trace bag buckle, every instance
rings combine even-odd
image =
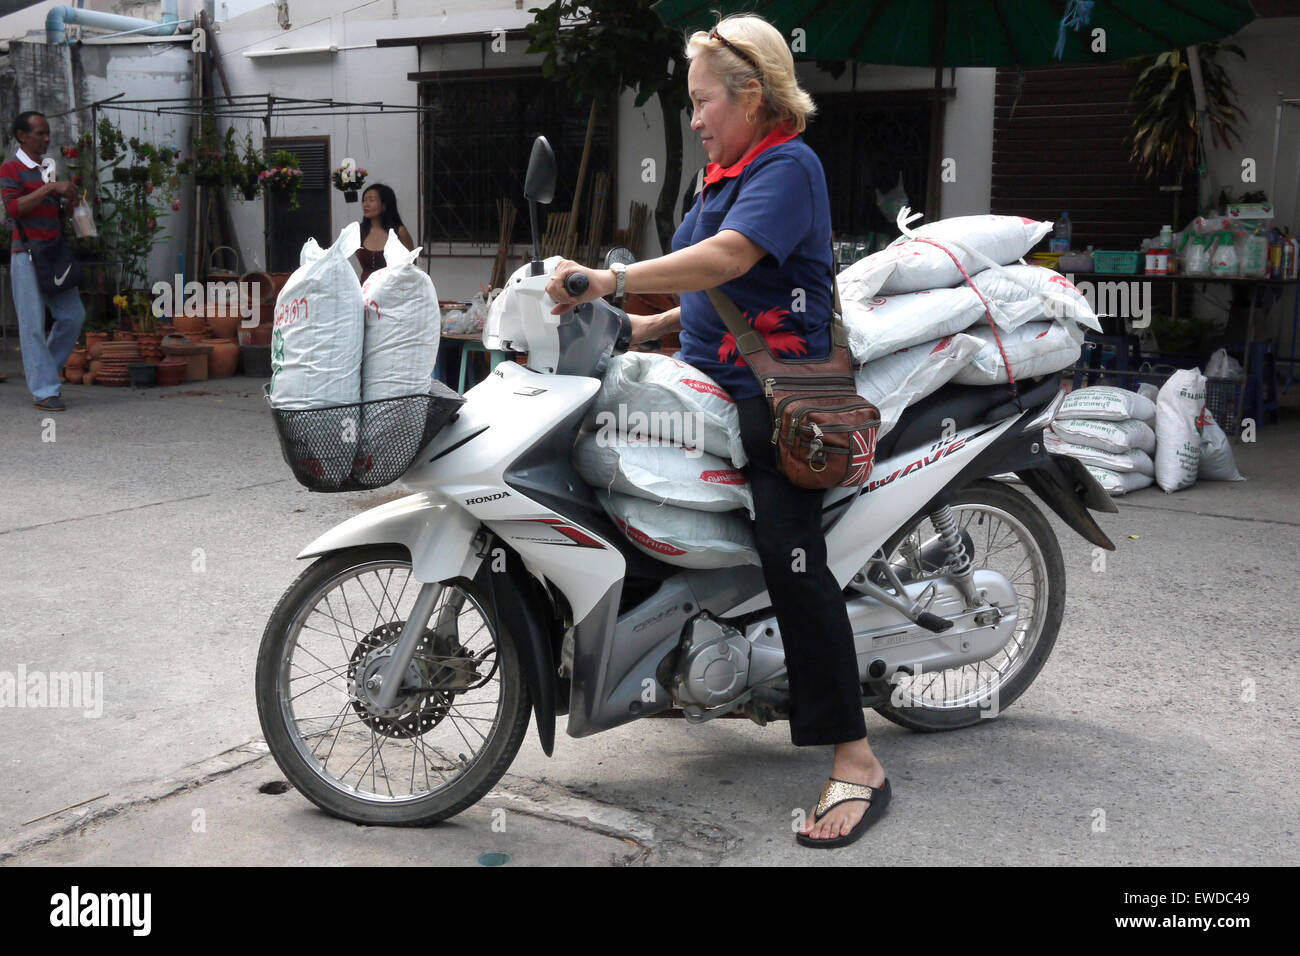
[[[826,461],[821,438],[816,436],[809,444],[808,463],[810,470],[819,473],[825,470],[826,466]],[[817,467],[814,463],[814,460],[821,462],[821,467]],[[814,423],[813,427],[820,436],[820,431]]]

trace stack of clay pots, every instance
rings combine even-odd
[[[185,335],[196,341],[200,339],[209,332],[206,316],[188,316],[182,313],[173,317],[174,332],[181,335]]]
[[[137,340],[142,360],[155,363],[160,361],[165,357],[161,349],[162,332],[154,333],[138,333]]]
[[[94,376],[94,384],[116,386],[123,386],[129,383],[128,366],[141,361],[140,351],[137,343],[132,341],[102,343],[96,346],[99,351],[98,357],[91,358],[90,369]],[[94,348],[90,353],[94,355]]]

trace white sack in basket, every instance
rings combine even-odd
[[[323,251],[313,238],[302,247],[300,267],[294,271],[277,297],[272,343],[271,405],[287,410],[360,402],[363,325],[361,289],[357,276],[348,259],[359,247],[360,224],[353,222],[344,228],[333,245]]]
[[[386,266],[371,274],[361,289],[364,315],[364,344],[361,377],[363,402],[428,392],[439,345],[441,320],[436,292],[432,279],[415,264],[422,249],[407,250],[394,230],[389,230],[384,252]]]

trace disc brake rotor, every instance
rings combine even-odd
[[[452,635],[439,635],[428,629],[417,644],[415,655],[403,679],[404,690],[391,707],[379,708],[372,701],[377,690],[367,686],[387,665],[405,622],[391,622],[378,627],[359,641],[349,660],[347,675],[352,707],[364,723],[377,733],[388,737],[409,738],[421,735],[436,726],[448,713],[456,692],[473,684],[478,677],[473,663],[445,665],[438,659],[450,656],[468,657]],[[448,644],[454,645],[454,654],[445,653]]]

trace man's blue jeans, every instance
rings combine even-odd
[[[10,271],[14,302],[19,324],[21,349],[27,385],[36,401],[60,394],[59,369],[65,364],[79,337],[85,316],[79,290],[74,288],[48,299],[41,291],[32,262],[26,252],[11,253]],[[53,328],[47,339],[45,332],[45,309],[47,304],[55,320]]]

